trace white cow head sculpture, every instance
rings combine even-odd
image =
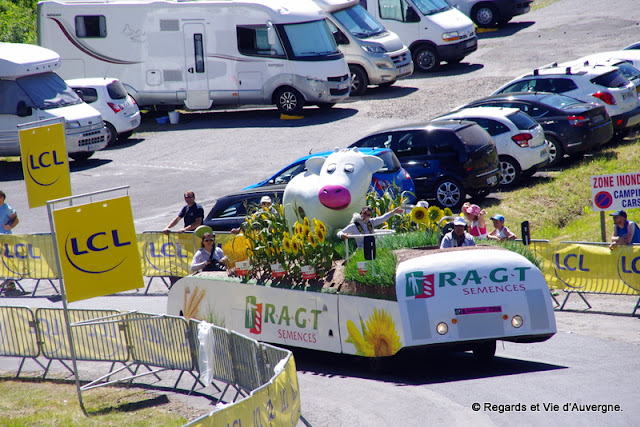
[[[357,148],[336,150],[326,158],[320,157],[313,157],[308,159],[305,164],[307,171],[294,177],[289,183],[285,189],[283,200],[285,207],[285,215],[291,228],[296,220],[304,216],[321,220],[327,227],[329,232],[342,228],[350,222],[353,213],[358,212],[364,206],[367,192],[371,183],[372,175],[383,166],[383,161],[379,157],[361,154]]]

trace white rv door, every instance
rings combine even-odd
[[[209,96],[208,78],[206,57],[205,34],[205,28],[203,24],[190,23],[184,25],[183,29],[185,45],[186,85],[186,94],[185,105],[190,109],[206,109],[210,108],[212,101]]]

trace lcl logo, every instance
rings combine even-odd
[[[116,254],[115,249],[131,245],[131,241],[124,241],[120,238],[117,228],[109,231],[103,231],[92,234],[85,239],[68,235],[65,241],[65,255],[70,264],[79,270],[86,273],[95,274],[105,273],[119,267],[126,259],[126,255],[119,260]],[[108,251],[114,255],[108,255],[104,251]],[[98,253],[103,253],[101,257]]]
[[[28,154],[28,165],[27,169],[30,177],[35,183],[41,186],[49,186],[55,184],[60,179],[60,175],[50,171],[57,166],[61,166],[66,164],[66,159],[55,150],[42,152],[38,155]]]

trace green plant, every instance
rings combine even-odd
[[[37,40],[36,31],[36,2],[28,1],[14,1],[0,0],[0,42],[36,44]]]

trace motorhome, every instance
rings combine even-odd
[[[56,52],[34,45],[11,43],[0,43],[0,156],[20,156],[19,126],[29,123],[47,122],[51,119],[64,118],[67,150],[69,157],[76,160],[86,160],[96,151],[106,147],[106,132],[102,118],[99,112],[82,101],[79,97],[56,73],[60,66],[60,57]]]
[[[351,76],[351,95],[361,95],[365,93],[368,85],[391,86],[398,80],[410,76],[414,70],[410,52],[397,35],[387,29],[367,12],[360,4],[358,0],[314,0],[327,16],[333,33],[339,48],[344,54],[348,63]]]
[[[348,96],[350,88],[348,66],[333,37],[324,13],[310,0],[134,0],[86,0],[82,1],[64,0],[38,2],[38,39],[40,45],[58,50],[62,58],[61,75],[66,79],[109,75],[119,79],[141,108],[166,108],[210,109],[213,105],[248,104],[275,104],[282,113],[298,114],[306,103],[328,108]]]
[[[387,28],[396,33],[412,52],[415,69],[422,72],[431,72],[438,69],[442,61],[449,63],[458,63],[465,57],[477,49],[477,38],[473,22],[457,8],[453,7],[445,0],[361,0],[360,4]]]

